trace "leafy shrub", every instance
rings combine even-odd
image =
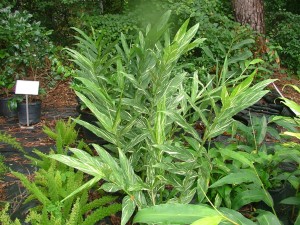
[[[272,24],[272,30],[269,31],[269,34],[272,39],[282,47],[282,51],[279,54],[281,58],[282,65],[286,67],[298,75],[300,75],[300,42],[299,44],[300,36],[300,15],[299,15],[284,11],[279,11],[270,18],[268,23]]]
[[[45,67],[45,60],[52,50],[52,44],[47,37],[51,34],[51,31],[47,31],[42,27],[41,27],[39,22],[31,21],[32,15],[26,12],[13,11],[9,6],[0,10],[0,44],[1,48],[0,52],[1,72],[1,77],[6,77],[10,81],[30,75],[36,78],[38,70]],[[8,85],[7,83],[3,85]]]
[[[133,39],[136,33],[138,28],[139,20],[135,12],[129,12],[125,14],[116,14],[94,15],[84,15],[83,18],[84,22],[81,26],[81,30],[82,29],[86,31],[90,30],[90,26],[94,28],[95,32],[102,36],[104,40],[109,42],[113,42],[119,39],[120,33],[123,33],[127,35],[129,39]]]

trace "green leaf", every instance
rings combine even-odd
[[[89,189],[100,180],[103,178],[101,176],[97,176],[93,178],[80,187],[78,188],[66,197],[60,202],[62,202],[75,195],[85,189]]]
[[[284,104],[290,108],[295,114],[296,116],[300,117],[300,105],[293,101],[286,98],[280,98],[284,100],[283,103]]]
[[[283,87],[289,86],[293,88],[299,93],[300,93],[300,88],[299,87],[295,85],[288,84]]]
[[[78,159],[74,157],[64,155],[56,154],[52,154],[54,155],[49,155],[48,157],[56,160],[69,166],[77,169],[81,171],[96,177],[104,177],[104,174],[102,170],[103,168],[103,163],[102,163],[97,159],[90,156],[89,158],[85,157],[81,159]],[[76,151],[80,151],[84,152],[82,150],[76,149]],[[74,151],[74,149],[71,149],[71,151]]]
[[[125,196],[122,201],[122,210],[121,225],[126,225],[126,224],[129,220],[133,214],[135,210],[136,206],[136,205],[133,199],[132,200],[130,196]]]
[[[243,81],[236,87],[235,87],[230,96],[231,98],[238,95],[239,94],[240,94],[248,88],[251,84],[254,78],[256,71],[254,72]]]
[[[252,56],[252,52],[248,50],[245,51],[240,53],[236,55],[235,55],[229,59],[228,60],[228,65],[242,61],[243,61],[251,57]]]
[[[107,182],[101,185],[101,189],[102,189],[107,192],[111,192],[113,193],[118,191],[122,189],[118,186],[112,183],[109,183]]]
[[[259,223],[259,225],[282,225],[278,218],[272,213],[268,211],[261,210],[257,210],[257,214],[258,212],[259,214],[257,217],[257,219]]]
[[[282,204],[286,204],[300,206],[300,196],[296,196],[298,197],[289,197],[285,199],[280,202]]]
[[[178,204],[160,204],[162,205],[151,206],[153,207],[144,208],[138,211],[138,212],[134,218],[134,223],[146,223],[150,224],[154,223],[173,224],[190,224],[202,218],[208,218],[213,217],[220,216],[216,211],[212,209],[205,205]]]
[[[142,188],[142,183],[139,178],[135,173],[133,168],[130,163],[121,149],[118,149],[119,155],[120,166],[122,171],[123,176],[124,184],[126,187],[125,191],[140,191]]]
[[[232,208],[236,210],[240,209],[241,207],[250,203],[256,202],[263,201],[269,206],[272,207],[273,205],[272,199],[271,196],[262,189],[261,188],[257,188],[257,189],[241,191],[236,195],[232,203]]]
[[[215,61],[215,59],[212,52],[209,48],[205,46],[206,47],[202,47],[203,50],[208,57],[214,61]]]
[[[180,126],[187,132],[191,134],[195,139],[201,141],[201,139],[197,131],[185,120],[183,116],[182,116],[178,113],[174,111],[166,111],[165,113],[175,122]]]
[[[106,174],[107,177],[108,175],[109,180],[120,185],[120,186],[124,186],[123,172],[119,165],[118,164],[115,158],[114,158],[103,148],[98,145],[94,144],[93,145],[99,156],[105,164],[107,164],[111,170],[111,174]]]
[[[260,185],[260,181],[252,170],[248,169],[241,169],[236,172],[232,173],[231,173],[222,178],[218,180],[209,187],[212,188],[213,188],[225,185],[226,184],[236,185],[244,183],[253,183],[259,185]]]
[[[234,210],[226,208],[220,208],[220,212],[223,213],[226,218],[231,220],[232,221],[236,224],[243,225],[258,225],[245,217],[240,213]],[[232,223],[228,223],[227,220],[225,223],[221,222],[221,224],[220,225],[226,224],[227,225],[232,225]]]
[[[249,65],[253,65],[264,62],[262,59],[253,59],[249,64]]]
[[[249,155],[249,154],[241,152],[237,152],[232,150],[228,148],[224,148],[221,150],[221,154],[229,158],[229,159],[233,159],[238,161],[244,164],[244,165],[248,165],[249,167],[253,168],[253,164]]]
[[[288,132],[287,131],[282,133],[285,135],[287,135],[293,137],[297,137],[295,138],[300,139],[300,133]]]
[[[223,219],[223,217],[219,215],[217,216],[212,216],[200,219],[192,223],[191,225],[218,225]]]
[[[156,147],[172,156],[173,157],[183,161],[194,161],[196,153],[190,150],[186,149],[183,147],[179,147],[171,145],[163,144],[165,145],[157,145],[153,146]]]
[[[258,131],[256,135],[255,133],[256,137],[256,141],[259,146],[265,139],[267,132],[268,125],[267,124],[267,120],[265,116],[263,116],[260,121],[261,123],[259,125],[259,129],[257,129]]]
[[[237,43],[236,44],[232,46],[231,50],[235,50],[239,49],[245,45],[251,44],[256,42],[254,41],[256,40],[250,39],[246,39],[242,41]]]

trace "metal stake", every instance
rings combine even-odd
[[[26,93],[26,113],[27,123],[27,127],[29,127],[29,111],[28,100],[28,96]]]

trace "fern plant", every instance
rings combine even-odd
[[[21,225],[21,222],[17,219],[16,218],[13,222],[11,219],[8,213],[9,208],[9,204],[7,203],[1,211],[0,209],[0,221],[2,225]]]
[[[93,224],[105,217],[113,214],[121,210],[121,204],[115,203],[117,196],[113,196],[105,195],[98,199],[91,201],[89,201],[87,189],[84,192],[82,187],[85,181],[82,171],[75,172],[73,168],[70,168],[58,162],[48,158],[50,164],[48,169],[44,169],[42,168],[35,172],[34,180],[30,181],[25,175],[17,172],[12,172],[22,183],[30,194],[25,201],[24,204],[34,200],[36,200],[40,203],[35,207],[30,209],[30,213],[26,220],[31,222],[33,224],[78,224]],[[69,197],[68,197],[70,193],[76,193]]]
[[[115,203],[117,196],[103,195],[98,199],[92,200],[89,199],[89,193],[85,188],[86,186],[91,188],[93,185],[84,185],[86,178],[81,171],[77,171],[69,167],[50,158],[47,154],[35,149],[34,151],[38,157],[25,156],[38,166],[39,170],[35,172],[34,180],[30,180],[24,175],[17,172],[12,172],[22,183],[29,193],[24,203],[27,203],[34,200],[38,202],[38,205],[30,209],[30,213],[26,219],[27,222],[33,224],[54,224],[61,225],[65,224],[84,225],[94,224],[98,221],[105,217],[113,214],[121,210],[121,204]],[[68,146],[74,146],[89,150],[89,147],[82,141],[77,142],[77,133],[75,130],[75,123],[70,119],[67,121],[59,120],[56,124],[55,129],[51,130],[50,128],[44,127],[44,131],[52,138],[56,141],[56,148],[50,150],[50,155],[54,153],[68,154]],[[5,221],[10,221],[6,214],[7,208],[3,213],[3,219],[2,223],[5,224]],[[73,196],[68,197],[72,192]]]
[[[22,146],[17,140],[16,138],[4,132],[1,132],[0,130],[0,143],[4,143],[9,145],[14,148],[22,152],[22,153],[26,153],[25,152]],[[7,167],[4,162],[4,158],[0,153],[0,178],[2,178],[3,174],[7,171],[8,167]]]
[[[56,121],[55,129],[53,130],[46,126],[43,127],[43,132],[47,134],[50,138],[58,142],[60,139],[61,141],[61,145],[64,146],[69,146],[75,143],[77,139],[78,135],[78,133],[75,129],[76,124],[74,121],[73,123],[70,117],[67,121],[61,120]]]
[[[0,130],[0,144],[1,142],[7,144],[16,149],[24,153],[25,153],[23,148],[21,144],[19,143],[15,137],[13,137],[10,135],[4,132],[1,132]]]

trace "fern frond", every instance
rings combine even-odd
[[[11,173],[19,179],[20,179],[22,183],[26,188],[29,191],[43,204],[46,205],[50,203],[50,201],[44,193],[37,187],[35,183],[31,183],[27,178],[26,176],[20,173],[16,172],[13,172]]]
[[[14,221],[12,221],[8,213],[9,208],[9,204],[7,203],[1,211],[0,209],[0,224],[3,225],[21,225],[20,221],[17,219]]]
[[[30,223],[31,225],[44,224],[43,222],[42,224],[42,218],[43,218],[41,214],[39,214],[35,211],[31,209],[29,214],[27,216],[25,220],[26,223]]]
[[[87,204],[82,207],[82,212],[85,213],[89,211],[98,207],[103,206],[107,204],[112,202],[117,199],[117,196],[113,196],[107,195],[108,196],[104,196],[91,202]]]
[[[4,132],[0,132],[0,142],[7,144],[16,149],[20,151],[25,154],[25,152],[22,146],[17,140],[15,137],[13,137],[10,135]]]
[[[66,224],[71,225],[76,225],[81,224],[82,219],[81,215],[80,211],[81,213],[80,204],[80,200],[78,197],[74,205],[73,206],[69,219]]]
[[[36,149],[34,149],[33,152],[34,153],[38,156],[37,157],[33,157],[28,155],[25,155],[26,158],[30,160],[33,165],[46,170],[50,167],[51,162],[48,156],[49,155],[47,155]],[[50,150],[50,155],[52,151],[54,154],[53,150]]]
[[[96,210],[89,215],[84,221],[81,225],[93,225],[97,223],[100,220],[106,217],[116,213],[119,211],[121,211],[122,207],[121,204],[112,204],[106,207],[101,207]]]

